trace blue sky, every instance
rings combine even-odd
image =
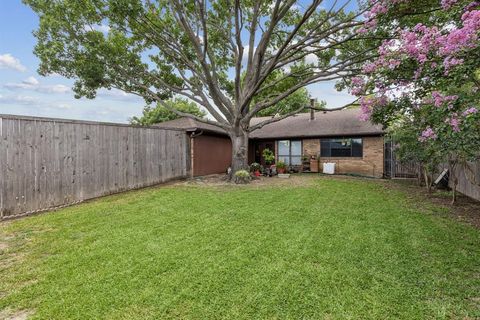
[[[74,81],[58,76],[41,77],[37,72],[39,61],[33,52],[36,41],[31,32],[37,28],[38,19],[31,9],[23,4],[20,0],[0,0],[0,114],[10,114],[38,116],[115,122],[127,122],[130,117],[141,114],[142,109],[145,104],[140,98],[117,91],[101,90],[95,100],[81,99],[75,99],[71,87]],[[308,88],[312,97],[327,101],[328,107],[336,107],[354,100],[350,95],[334,90],[333,83],[315,84]]]

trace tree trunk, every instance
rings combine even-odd
[[[423,165],[419,165],[418,167],[417,178],[417,182],[418,186],[422,186],[422,176],[424,171],[424,167]]]
[[[426,167],[424,167],[423,170],[425,182],[425,185],[427,189],[428,193],[431,193],[431,180]]]
[[[458,182],[457,180],[454,180],[452,190],[452,199],[451,203],[453,206],[456,202],[457,196],[457,192],[456,190]]]
[[[231,179],[237,171],[244,169],[248,170],[248,132],[246,132],[241,128],[236,128],[231,134],[230,132],[230,136],[232,143],[232,154]]]
[[[449,163],[449,179],[451,179],[452,183],[452,199],[451,204],[454,205],[457,199],[457,191],[456,191],[458,183],[458,178],[457,178],[455,170],[456,170],[457,160],[450,160]]]

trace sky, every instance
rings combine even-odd
[[[9,114],[61,118],[125,123],[133,116],[140,116],[145,103],[141,98],[116,90],[101,90],[95,99],[76,99],[71,88],[74,81],[60,76],[41,77],[37,72],[39,60],[33,53],[36,40],[32,33],[38,27],[38,18],[34,12],[19,0],[0,0],[0,114]],[[313,98],[326,101],[328,107],[338,107],[355,100],[348,93],[338,92],[334,89],[334,83],[323,83],[313,85],[307,88]]]

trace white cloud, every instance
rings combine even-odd
[[[95,25],[91,26],[89,25],[85,25],[84,30],[87,31],[99,31],[103,33],[107,33],[109,32],[111,28],[107,25],[103,24],[99,25]]]
[[[334,87],[336,81],[330,81],[328,82],[318,83],[308,86],[307,88],[312,98],[316,98],[319,100],[324,100],[327,104],[327,108],[331,108],[340,107],[352,102],[357,98],[351,95],[345,91],[337,91]]]
[[[71,89],[67,86],[60,84],[56,84],[58,85],[47,85],[39,86],[36,91],[46,93],[68,93]]]
[[[23,82],[21,83],[7,83],[3,86],[6,88],[11,90],[20,89],[29,89],[33,87],[31,84],[28,84]]]
[[[97,30],[102,32],[107,33],[109,32],[111,28],[107,25],[101,25],[96,28]]]
[[[120,90],[116,89],[112,89],[108,90],[106,89],[102,89],[98,91],[97,96],[100,97],[107,98],[112,100],[127,101],[138,101],[142,100],[141,98],[133,94],[130,94]]]
[[[51,73],[45,76],[48,77],[63,77],[63,76],[55,72]]]
[[[61,103],[59,104],[58,104],[51,106],[58,109],[62,109],[67,110],[72,109],[72,106],[68,104]]]
[[[39,85],[39,82],[35,77],[31,76],[21,82],[28,85],[30,85],[34,86]]]
[[[50,85],[42,85],[35,77],[31,76],[19,83],[8,83],[3,86],[10,90],[29,90],[38,92],[43,93],[68,93],[71,89],[67,86],[62,84]]]
[[[0,57],[0,69],[12,69],[18,71],[23,72],[27,70],[27,68],[21,64],[20,60],[7,53],[8,54],[1,54]]]
[[[308,64],[315,64],[315,66],[318,62],[318,57],[314,54],[311,53],[305,56],[305,62]]]
[[[39,100],[36,98],[31,96],[25,95],[2,96],[1,96],[0,94],[0,104],[16,104],[29,105],[33,105],[39,103]]]

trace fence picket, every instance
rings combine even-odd
[[[182,130],[138,127],[128,125],[94,122],[4,115],[0,115],[0,219],[19,216],[56,207],[72,204],[91,198],[126,190],[159,183],[172,179],[186,177],[186,172],[187,146],[184,132]],[[183,154],[166,154],[174,152]]]

